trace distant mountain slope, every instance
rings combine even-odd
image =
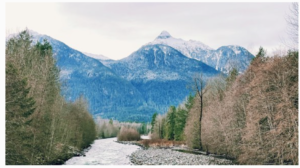
[[[91,57],[95,59],[102,60],[109,60],[111,59],[100,54],[95,54],[84,52],[82,53],[85,54],[87,56]]]
[[[129,56],[121,60],[113,62],[108,65],[115,73],[131,82],[142,94],[148,105],[156,108],[160,112],[165,112],[170,105],[179,105],[191,91],[186,87],[192,84],[192,79],[196,73],[203,73],[204,78],[208,78],[221,73],[213,68],[197,60],[188,58],[173,48],[165,45],[158,45],[149,45],[141,47],[140,49]]]
[[[206,45],[201,42],[196,41],[192,40],[187,41],[180,39],[175,38],[171,36],[167,31],[163,31],[155,40],[145,45],[158,44],[162,44],[167,45],[174,48],[179,51],[184,55],[190,58],[192,58],[203,62],[210,66],[214,67],[217,70],[227,73],[231,70],[232,67],[237,68],[240,72],[244,72],[247,68],[251,61],[254,56],[248,51],[244,48],[239,46],[223,46],[215,50]]]
[[[100,115],[107,118],[114,118],[122,121],[126,120],[137,121],[149,121],[151,116],[154,110],[148,108],[141,93],[129,82],[126,80],[121,78],[97,60],[89,57],[80,52],[69,47],[63,43],[48,36],[31,32],[35,41],[37,40],[41,42],[43,39],[47,39],[53,47],[54,56],[57,60],[57,65],[60,69],[60,79],[63,84],[62,90],[64,97],[68,100],[73,101],[81,95],[82,95],[89,101],[90,111],[93,115]]]

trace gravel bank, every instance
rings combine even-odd
[[[130,159],[133,164],[138,165],[231,165],[232,163],[230,160],[215,158],[211,156],[201,155],[190,154],[181,152],[175,151],[171,149],[160,149],[150,148],[147,150],[138,150],[131,154]]]

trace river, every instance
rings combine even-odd
[[[101,139],[95,140],[88,152],[85,153],[85,156],[82,156],[74,157],[65,162],[65,165],[131,165],[130,159],[129,156],[135,151],[141,149],[139,146],[133,145],[128,145],[117,143],[117,138],[110,138],[106,139]]]

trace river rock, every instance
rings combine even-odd
[[[131,162],[136,165],[229,165],[233,163],[230,160],[215,158],[211,156],[202,155],[198,155],[186,153],[175,151],[171,149],[158,149],[150,148],[147,150],[138,150],[132,153],[130,157]]]

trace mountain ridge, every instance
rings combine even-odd
[[[144,45],[161,44],[170,46],[179,51],[184,55],[190,58],[192,58],[203,62],[210,66],[214,67],[217,70],[219,70],[226,74],[228,74],[231,69],[234,68],[238,69],[240,73],[244,72],[251,61],[255,57],[251,53],[244,48],[240,46],[236,45],[222,46],[217,49],[213,49],[201,42],[193,40],[186,41],[179,38],[175,38],[170,35],[167,31],[163,31],[155,40]],[[242,64],[238,63],[242,61],[244,62]]]
[[[205,79],[215,76],[222,73],[202,62],[185,56],[180,52],[170,46],[159,44],[143,46],[139,49],[127,57],[109,64],[109,67],[117,74],[121,77],[129,81],[143,94],[147,104],[155,106],[159,109],[160,112],[165,112],[171,105],[178,106],[192,91],[186,88],[187,85],[191,84],[194,76],[198,73],[202,73]]]

